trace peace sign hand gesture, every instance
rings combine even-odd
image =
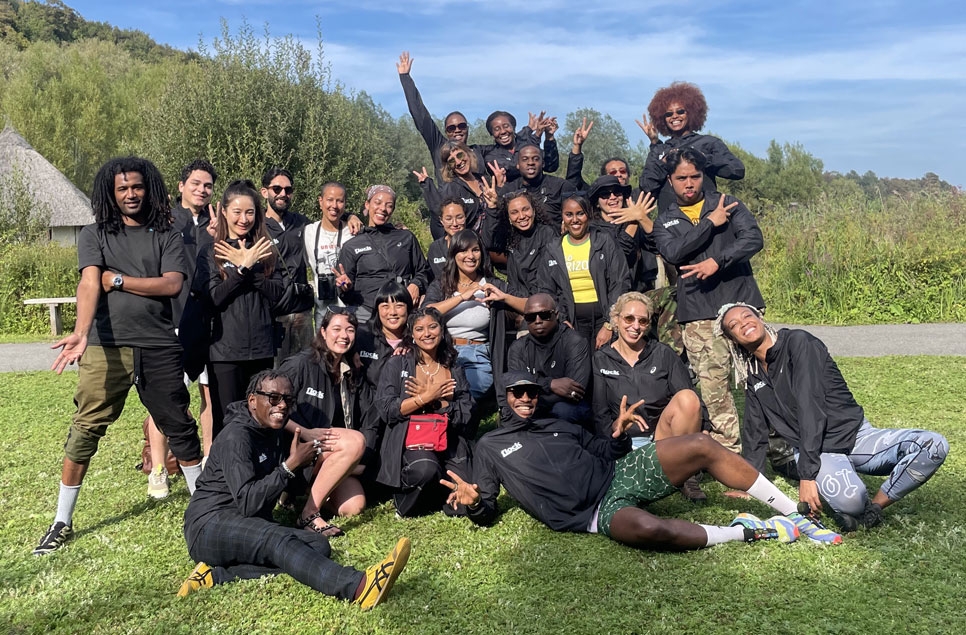
[[[625,395],[621,399],[620,410],[618,416],[614,421],[612,427],[612,437],[617,438],[631,427],[636,424],[640,430],[645,431],[649,429],[646,421],[643,416],[636,414],[636,409],[645,403],[643,399],[628,407],[627,402],[627,396]]]
[[[572,154],[579,154],[581,151],[581,147],[586,140],[595,122],[591,120],[588,125],[586,116],[584,117],[580,126],[574,131],[573,140],[573,147]]]
[[[642,120],[636,120],[636,123],[650,140],[652,144],[656,144],[660,142],[658,133],[653,123],[648,121],[645,112],[642,116]]]
[[[451,470],[446,470],[452,481],[440,478],[440,484],[452,490],[447,498],[447,502],[454,510],[461,504],[471,508],[477,506],[481,502],[481,498],[478,485],[467,483],[457,474]]]

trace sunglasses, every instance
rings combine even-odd
[[[527,323],[533,323],[539,317],[543,321],[547,321],[551,320],[556,316],[557,312],[554,310],[545,310],[547,311],[542,311],[527,313],[524,314],[524,317]]]
[[[261,391],[255,391],[255,394],[264,396],[268,399],[271,406],[277,406],[283,399],[289,406],[295,405],[297,397],[295,395]]]
[[[466,122],[460,122],[462,123],[447,125],[444,130],[448,133],[452,133],[458,131],[464,131],[468,129],[468,126]]]
[[[463,161],[468,157],[464,152],[456,152],[449,157],[447,161],[448,165],[454,165],[458,162]]]
[[[607,189],[600,192],[598,196],[603,199],[607,199],[613,196],[618,196],[616,197],[622,198],[623,196],[622,191],[618,190]]]
[[[323,319],[329,314],[340,315],[349,315],[355,313],[355,307],[351,307],[336,305],[327,305],[326,308],[326,312]]]
[[[539,394],[540,391],[538,386],[527,385],[529,386],[514,386],[507,389],[516,398],[520,398],[526,395],[531,398],[536,398]]]
[[[629,171],[625,168],[614,168],[607,171],[607,174],[612,176],[621,175],[627,175]]]
[[[647,326],[649,323],[649,317],[645,316],[623,315],[621,319],[625,325],[629,326],[633,325],[635,321],[641,326]]]
[[[293,191],[293,187],[291,186],[284,187],[276,185],[272,185],[267,188],[277,195],[283,192],[287,195],[291,195]]]
[[[674,111],[668,111],[664,113],[664,118],[670,118],[674,115],[683,115],[687,113],[686,109],[681,108]]]

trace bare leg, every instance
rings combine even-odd
[[[707,435],[701,434],[694,434],[681,437],[674,437],[656,442],[657,457],[670,482],[678,487],[689,477],[702,470],[706,471],[727,487],[745,491],[752,486],[759,476],[759,472],[740,456],[730,451]]]
[[[212,442],[212,430],[213,420],[210,395],[208,385],[199,383],[200,408],[199,417],[202,432],[203,456],[207,457],[209,455]]]
[[[327,447],[320,458],[321,464],[311,486],[310,493],[302,512],[302,518],[308,517],[318,512],[333,493],[338,485],[351,473],[361,458],[365,447],[365,438],[358,431],[339,428],[332,428],[326,432],[330,438],[322,443]]]
[[[63,462],[62,471],[62,483],[67,486],[73,487],[81,485],[89,466],[89,462],[81,463],[77,463],[66,457]]]
[[[624,544],[637,548],[676,550],[698,549],[706,546],[708,539],[706,531],[698,525],[679,519],[668,519],[657,517],[642,509],[635,507],[624,507],[613,515],[610,526],[610,533],[612,538]]]
[[[694,434],[701,431],[701,402],[694,390],[686,389],[676,393],[663,411],[655,429],[654,438],[657,441],[673,437]]]
[[[326,509],[331,510],[336,516],[348,517],[358,515],[365,509],[366,501],[364,491],[362,485],[356,477],[352,476],[347,476],[333,491],[326,505]]]
[[[147,424],[147,434],[150,445],[150,452],[153,466],[161,465],[164,467],[169,450],[169,444],[166,436],[158,430],[152,417],[149,415],[146,420]]]

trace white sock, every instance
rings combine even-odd
[[[181,464],[178,464],[185,478],[186,484],[190,495],[194,494],[197,479],[200,475],[202,471],[201,463],[192,466],[188,466]]]
[[[771,482],[759,473],[757,479],[747,491],[749,495],[771,507],[782,514],[787,515],[796,511],[797,507],[796,503],[783,493]]]
[[[76,504],[79,492],[81,486],[68,486],[61,482],[59,492],[57,510],[54,522],[63,522],[68,525],[72,525],[72,517]]]
[[[735,541],[744,541],[744,527],[739,525],[729,527],[719,526],[715,526],[699,524],[700,527],[704,529],[707,535],[707,541],[706,546],[709,547],[718,544]]]

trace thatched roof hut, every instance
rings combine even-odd
[[[30,189],[32,195],[37,202],[46,204],[51,212],[50,223],[51,239],[66,244],[75,244],[81,227],[94,222],[90,201],[87,196],[38,152],[8,124],[0,134],[0,175],[10,174],[19,169]]]

